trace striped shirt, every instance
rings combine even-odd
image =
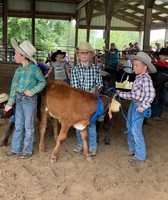
[[[30,90],[31,94],[33,95],[41,91],[45,87],[46,83],[45,79],[42,73],[40,68],[32,63],[31,61],[28,65],[29,66],[23,67],[21,64],[18,69],[16,69],[12,82],[9,98],[7,105],[12,107],[15,102],[16,98],[16,94],[17,92],[22,93],[24,93],[25,90]]]
[[[155,90],[153,86],[153,82],[152,82],[151,78],[148,73],[143,74],[137,75],[135,81],[134,81],[132,90],[129,92],[123,92],[119,91],[119,96],[124,99],[132,100],[136,101],[141,102],[141,107],[145,109],[146,109],[151,106],[150,105],[154,99],[155,95]]]
[[[102,88],[103,84],[102,77],[101,78],[100,68],[96,65],[90,63],[88,67],[83,66],[82,64],[78,64],[72,68],[71,73],[71,78],[70,83],[72,87],[76,88],[80,88],[88,92],[95,92],[95,89],[93,89],[97,86],[99,90]]]

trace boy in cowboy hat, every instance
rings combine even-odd
[[[146,53],[142,52],[138,52],[137,55],[127,55],[128,59],[130,59],[133,63],[133,68],[135,75],[136,73],[136,78],[133,84],[132,91],[128,92],[117,91],[117,93],[121,98],[125,99],[132,100],[128,110],[127,123],[128,133],[127,137],[128,147],[129,151],[125,153],[130,156],[134,155],[135,156],[128,160],[133,163],[143,162],[146,158],[146,148],[144,139],[142,131],[142,127],[144,119],[143,111],[144,111],[151,106],[150,105],[152,102],[155,96],[155,91],[151,78],[148,73],[153,73],[157,72],[155,66],[151,63],[151,59]]]
[[[77,65],[72,68],[71,73],[70,85],[75,88],[80,88],[88,92],[95,93],[99,93],[99,91],[102,87],[103,85],[99,67],[96,65],[92,64],[91,60],[95,54],[95,51],[91,45],[87,42],[82,42],[76,49],[77,55],[79,62]],[[97,137],[96,126],[95,122],[87,126],[88,135],[88,139],[89,149],[91,155],[96,155],[97,149],[97,143],[96,141]],[[78,143],[75,149],[74,147],[74,152],[78,152],[82,151],[83,147],[82,137],[81,139],[80,131],[76,129],[76,132]]]
[[[19,155],[19,158],[24,159],[29,158],[32,154],[33,149],[34,129],[34,115],[36,111],[37,103],[37,94],[45,87],[46,83],[45,79],[40,69],[36,64],[36,60],[32,57],[36,52],[35,47],[29,42],[31,41],[26,40],[19,44],[14,38],[11,38],[11,44],[15,51],[15,56],[14,56],[16,63],[19,63],[20,65],[18,69],[16,69],[12,82],[9,98],[8,102],[5,108],[6,112],[10,110],[16,102],[16,107],[15,114],[16,118],[15,123],[15,129],[12,140],[12,144],[11,151],[5,154],[9,157],[15,155]],[[22,146],[22,139],[23,141],[23,149]]]
[[[58,50],[52,54],[51,59],[52,62],[51,67],[48,72],[45,76],[46,78],[49,77],[49,76],[53,69],[54,70],[55,80],[62,80],[68,83],[68,79],[70,75],[70,72],[68,64],[67,66],[66,64],[63,59],[64,59],[64,58],[66,54],[66,52],[62,52],[61,50]]]

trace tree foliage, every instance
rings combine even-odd
[[[61,48],[61,50],[70,52],[72,54],[74,53],[75,41],[75,25],[74,21],[69,22],[69,21],[54,20],[44,19],[35,19],[35,46],[42,52],[46,55],[49,51],[54,51]],[[22,41],[26,39],[32,40],[32,20],[29,18],[23,18],[9,17],[8,20],[8,43],[10,46],[10,37],[14,37],[18,39],[18,41]],[[128,45],[131,41],[133,43],[138,42],[138,38],[139,32],[121,31],[111,31],[110,38],[110,43],[114,42],[119,50],[122,50],[124,45]],[[102,50],[105,45],[105,41],[103,37],[102,31],[95,30],[91,30],[90,33],[90,41],[89,41],[94,48],[98,48]],[[78,45],[81,42],[86,41],[86,37],[87,31],[83,29],[79,29],[78,34]],[[2,22],[2,17],[0,23],[1,24],[0,29],[0,36],[2,41],[2,27],[3,29]]]

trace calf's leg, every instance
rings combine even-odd
[[[105,131],[105,138],[104,139],[105,145],[110,145],[110,132],[111,124],[111,120],[109,120],[109,117],[107,113],[104,118],[103,124],[103,128]]]
[[[51,157],[51,161],[55,161],[57,158],[61,147],[61,143],[65,140],[67,139],[67,135],[68,131],[69,130],[71,126],[69,125],[68,125],[62,121],[61,123],[61,127],[58,137],[55,148],[54,149],[52,152]]]
[[[56,143],[57,142],[58,136],[58,122],[59,124],[58,119],[53,118],[52,120],[52,124],[54,133],[54,138]]]
[[[0,147],[7,146],[8,145],[8,141],[10,137],[13,132],[15,127],[15,123],[11,122],[9,127],[5,135],[5,137],[2,142],[1,141]]]
[[[87,159],[88,158],[89,159],[90,158],[91,160],[91,155],[90,155],[88,146],[87,137],[87,130],[85,127],[85,129],[80,131],[81,136],[83,141],[84,155],[86,158]]]

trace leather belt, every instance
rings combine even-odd
[[[137,100],[134,100],[133,98],[133,101],[136,103],[141,104],[143,103]]]

